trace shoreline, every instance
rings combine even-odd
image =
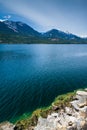
[[[24,127],[28,127],[24,124],[28,124],[26,123],[30,124],[30,128],[33,124],[33,126],[36,126],[37,122],[37,119],[41,116],[45,118],[47,117],[48,113],[52,113],[50,112],[55,111],[55,109],[54,111],[55,107],[56,106],[52,105],[58,103],[62,105],[58,106],[61,108],[63,103],[67,100],[67,103],[70,101],[73,94],[75,95],[75,92],[71,92],[64,94],[60,95],[54,99],[54,100],[50,105],[46,107],[38,108],[31,113],[30,115],[26,115],[26,113],[23,117],[23,115],[20,117],[18,117],[20,118],[15,120],[14,118],[14,121],[9,122],[11,121],[4,121],[0,123],[1,124],[6,123],[4,122],[8,122],[18,127],[21,127],[21,125]],[[64,100],[65,101],[62,100],[63,98]],[[34,121],[34,125],[33,123]]]
[[[42,120],[43,122],[44,118],[45,120],[49,117],[48,116],[53,114],[54,113],[58,113],[62,110],[66,108],[70,108],[71,109],[72,107],[71,102],[75,100],[76,100],[76,95],[78,91],[82,91],[80,92],[86,91],[87,93],[87,89],[78,89],[80,90],[75,90],[72,92],[67,93],[62,95],[60,95],[54,99],[54,100],[50,106],[36,109],[31,115],[31,116],[28,117],[28,115],[26,118],[18,120],[17,122],[13,123],[13,124],[7,121],[8,122],[4,122],[0,123],[0,128],[3,126],[5,126],[5,129],[1,129],[4,130],[6,130],[6,128],[6,127],[10,127],[10,129],[7,129],[8,130],[41,130],[39,129],[38,129],[38,125],[39,125]],[[77,130],[79,129],[74,129]],[[39,124],[38,123],[39,120],[39,123]],[[42,126],[39,126],[40,127]]]

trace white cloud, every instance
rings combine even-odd
[[[5,20],[4,19],[0,19],[0,22],[4,22]]]
[[[11,15],[6,15],[8,16],[5,16],[2,18],[9,19],[11,18]]]
[[[19,0],[9,0],[3,1],[5,0],[0,0],[2,6],[10,12],[8,13],[15,14],[24,18],[28,20],[26,21],[32,21],[37,25],[38,29],[39,29],[38,25],[45,29],[44,30],[44,31],[52,28],[56,28],[60,30],[66,31],[67,30],[72,33],[80,36],[85,35],[87,31],[86,30],[86,15],[85,13],[81,13],[79,12],[84,12],[83,7],[81,11],[81,8],[80,10],[78,5],[77,7],[77,3],[75,4],[75,0],[73,6],[71,1],[70,6],[68,6],[67,2],[64,6],[64,4],[60,2],[59,3],[57,2],[62,0],[55,0],[55,2],[52,0]],[[7,17],[10,18],[10,15]],[[43,30],[39,30],[37,31],[41,31]],[[74,4],[75,5],[75,9],[74,6]],[[80,0],[76,0],[78,1]],[[6,16],[5,18],[7,18]]]
[[[3,19],[0,19],[0,22],[3,22],[11,18],[11,15],[10,15],[3,16]]]
[[[82,38],[87,38],[87,35],[81,35]]]
[[[39,24],[48,28],[51,26],[53,26],[53,22],[56,20],[50,18],[50,14],[48,13],[49,12],[48,8],[49,10],[49,4],[45,4],[45,6],[43,1],[43,8],[45,8],[45,13],[44,13],[42,8],[41,10],[42,5],[41,7],[37,6],[37,3],[35,6],[36,1],[35,3],[30,1],[29,0],[28,4],[26,0],[25,1],[21,0],[17,1],[19,0],[11,1],[13,0],[9,0],[5,1],[2,1],[2,3],[3,5],[14,13],[15,13],[27,19],[28,20],[34,21],[34,22],[38,24],[39,22]],[[46,15],[47,13],[49,14],[47,15]],[[57,14],[58,16],[58,13]]]

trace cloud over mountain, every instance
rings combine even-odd
[[[52,0],[5,0],[7,1],[0,0],[0,7],[1,5],[0,13],[3,13],[3,11],[7,13],[7,12],[11,14],[11,13],[16,15],[17,16],[24,18],[26,20],[24,21],[26,24],[26,21],[35,25],[37,30],[40,31],[46,31],[50,29],[55,28],[62,30],[71,32],[80,36],[83,36],[87,34],[87,30],[86,26],[87,20],[86,14],[87,10],[87,0],[54,0],[56,1]]]

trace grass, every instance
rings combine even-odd
[[[40,108],[34,111],[31,116],[30,116],[26,119],[20,120],[16,122],[16,125],[15,130],[26,130],[24,129],[29,128],[29,130],[32,128],[30,127],[33,127],[37,125],[38,119],[40,116],[44,118],[47,118],[48,115],[55,111],[57,111],[53,109],[53,106],[55,106],[59,109],[58,110],[65,107],[66,106],[70,106],[70,101],[72,101],[74,96],[75,96],[76,92],[76,91],[73,92],[61,95],[55,98],[55,99],[52,104],[48,107],[46,107]]]
[[[70,101],[72,101],[74,96],[75,96],[76,92],[76,91],[73,92],[61,95],[56,98],[55,99],[53,103],[55,106],[60,106],[58,107],[63,108],[65,106],[69,106],[70,105]]]

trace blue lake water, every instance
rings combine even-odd
[[[0,122],[7,120],[11,121],[15,118],[19,117],[25,113],[29,113],[36,109],[36,108],[46,106],[50,104],[54,99],[57,96],[61,94],[66,93],[70,91],[73,91],[74,89],[83,88],[87,86],[87,45],[67,45],[69,44],[63,45],[45,45],[43,44],[39,45],[39,44],[35,45],[31,44],[32,45],[22,44],[11,45],[5,44],[1,44],[0,47]]]

